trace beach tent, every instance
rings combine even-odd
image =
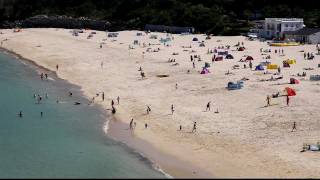
[[[247,56],[246,60],[248,61],[249,60],[253,60],[253,57],[251,56]]]
[[[231,54],[227,54],[226,57],[226,59],[234,59],[234,58]]]
[[[205,67],[204,67],[201,72],[200,74],[207,74],[211,72]]]
[[[287,61],[283,61],[283,67],[290,67],[290,65]]]
[[[291,88],[287,87],[286,86],[285,91],[286,91],[288,96],[295,96],[296,94],[295,90]]]
[[[194,41],[198,41],[198,38],[195,37],[191,40]]]
[[[244,47],[240,47],[239,46],[238,51],[244,51],[246,49]]]
[[[257,65],[255,69],[256,71],[260,71],[264,70],[264,68],[260,63],[258,66]]]
[[[222,61],[223,60],[223,56],[218,56],[213,60],[216,61]]]
[[[278,65],[276,64],[268,64],[267,67],[267,69],[278,69]]]
[[[298,80],[294,78],[290,78],[290,84],[299,84],[299,81]]]
[[[239,81],[236,83],[232,82],[228,82],[227,87],[228,90],[234,90],[241,89],[243,86],[243,81]]]
[[[320,81],[320,75],[310,75],[310,81]]]

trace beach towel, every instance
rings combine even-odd
[[[267,67],[267,69],[278,69],[278,65],[274,64],[268,64]]]

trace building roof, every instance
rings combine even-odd
[[[318,32],[320,32],[320,28],[307,28],[305,27],[301,29],[296,31],[288,31],[284,32],[284,34],[293,35],[309,35],[314,34]]]

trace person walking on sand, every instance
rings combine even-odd
[[[281,69],[279,65],[278,70],[277,68],[279,75],[281,73]]]
[[[270,106],[270,97],[271,96],[267,95],[267,100],[266,98],[267,102],[267,106]]]
[[[117,103],[119,106],[120,99],[119,95],[117,98]]]
[[[178,89],[178,84],[176,82],[175,88]]]
[[[41,117],[43,117],[43,112],[40,113]]]
[[[171,111],[173,116],[174,110],[174,105],[172,103],[171,107]]]
[[[102,92],[102,101],[104,101],[105,97],[104,92]]]
[[[114,105],[114,101],[112,99],[111,104],[112,108]]]
[[[289,106],[289,96],[287,94],[286,99],[287,106]]]
[[[58,71],[59,67],[58,63],[56,66],[56,70]]]
[[[147,114],[150,114],[148,113],[152,110],[151,109],[148,105],[147,108]]]
[[[209,110],[210,112],[210,108],[211,104],[210,106],[211,101],[209,101],[206,106],[206,111],[208,111]]]
[[[131,129],[133,129],[133,117],[130,122],[129,127]]]
[[[145,124],[145,129],[149,128],[148,127],[148,124],[146,122]]]
[[[193,61],[193,68],[195,68],[195,63]]]
[[[141,71],[141,73],[140,74],[142,79],[146,78],[145,77],[145,73]]]
[[[290,132],[293,132],[293,130],[297,130],[296,126],[296,122],[294,120],[292,131]]]
[[[115,114],[116,112],[116,110],[114,106],[112,106],[112,114]]]
[[[304,52],[304,59],[306,59],[306,52]]]
[[[196,122],[194,122],[193,126],[192,133],[196,132]]]
[[[101,65],[101,69],[103,69],[103,66],[104,64],[102,60]]]
[[[252,63],[253,62],[249,61],[249,66],[252,71]]]

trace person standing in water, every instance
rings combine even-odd
[[[19,115],[19,116],[21,119],[23,115],[21,110],[18,115]]]
[[[41,117],[43,117],[43,112],[40,113]]]

